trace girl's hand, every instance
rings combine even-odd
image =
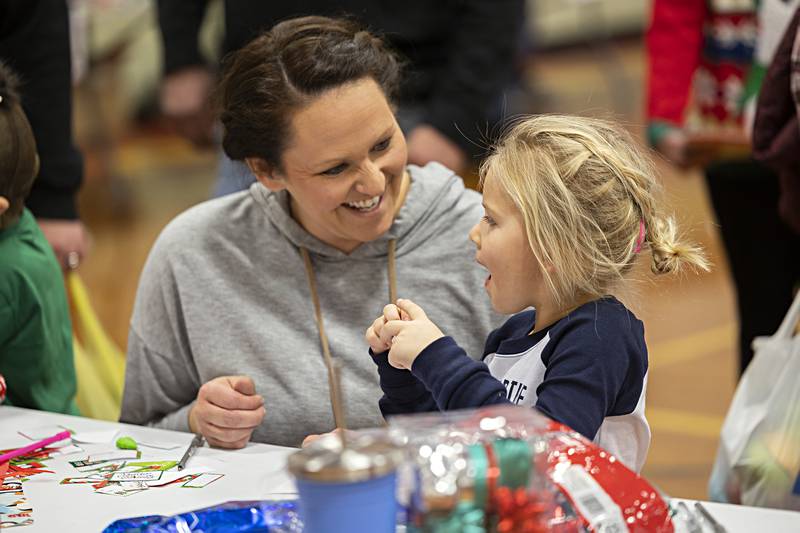
[[[387,304],[383,310],[383,315],[375,319],[372,325],[366,331],[365,337],[374,354],[382,353],[390,349],[390,341],[388,343],[381,340],[381,334],[384,324],[391,320],[400,320],[401,316],[400,312],[396,305],[392,304]]]
[[[380,336],[383,326],[387,322],[382,314],[380,317],[376,318],[372,325],[366,330],[365,337],[374,355],[375,354],[383,353],[389,349],[389,345],[380,340]]]
[[[336,435],[341,431],[340,427],[330,432],[321,434],[311,434],[305,437],[300,447],[304,448],[323,437],[330,435]]]
[[[426,315],[423,309],[410,300],[399,299],[396,306],[399,312],[396,319],[386,321],[382,323],[378,334],[379,342],[390,348],[388,360],[393,367],[401,369],[410,369],[414,361],[421,351],[436,340],[444,336],[441,331]]]

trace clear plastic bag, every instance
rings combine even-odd
[[[551,420],[534,409],[515,406],[496,406],[480,409],[392,417],[389,422],[390,437],[406,449],[408,471],[402,472],[397,501],[406,512],[407,531],[429,533],[465,531],[472,533],[555,531],[561,533],[576,533],[586,531],[628,531],[670,533],[684,530],[672,523],[666,499],[645,480],[603,449],[569,428]]]
[[[759,337],[753,341],[755,356],[741,378],[721,431],[719,448],[709,484],[710,498],[715,501],[756,506],[800,510],[800,336],[794,333],[800,317],[800,294],[799,292],[776,334],[770,337]]]

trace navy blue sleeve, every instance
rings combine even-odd
[[[427,388],[439,409],[446,410],[510,403],[506,398],[506,390],[503,384],[491,375],[488,368],[484,363],[473,360],[455,342],[451,337],[442,337],[432,343],[419,354],[412,365],[411,372]]]
[[[422,412],[437,411],[436,403],[424,384],[414,377],[410,371],[398,369],[390,365],[388,361],[388,351],[376,354],[370,349],[373,361],[377,365],[380,381],[380,385],[384,394],[379,401],[379,407],[384,418],[392,415]]]
[[[536,407],[553,419],[565,424],[590,439],[594,438],[605,417],[627,414],[634,410],[643,389],[643,379],[646,372],[646,350],[644,346],[642,322],[616,312],[614,316],[583,316],[564,321],[556,331],[551,330],[551,339],[543,356],[546,368],[543,382],[538,386]]]

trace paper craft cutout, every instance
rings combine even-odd
[[[115,472],[107,479],[110,481],[141,481],[156,480],[160,479],[162,472],[160,471],[150,471],[148,472]]]
[[[78,446],[73,444],[67,444],[67,445],[57,448],[52,451],[50,455],[51,457],[71,455],[78,453],[84,452],[84,450]]]
[[[110,495],[121,496],[125,497],[134,494],[142,492],[147,489],[127,489],[119,485],[108,485],[97,489],[95,492],[99,494],[105,494]]]
[[[202,488],[219,479],[223,477],[223,474],[204,473],[189,481],[183,484],[182,487],[189,488]]]
[[[61,480],[60,484],[98,484],[96,483],[106,480],[103,476],[95,474],[90,476],[78,478],[65,478]]]
[[[6,478],[4,482],[0,485],[0,529],[33,524],[32,509],[24,495],[21,481]]]
[[[49,425],[23,430],[18,430],[17,433],[22,436],[30,440],[35,441],[43,439],[66,430],[70,431],[69,429],[59,425]]]
[[[137,450],[115,450],[112,451],[94,454],[87,457],[86,462],[89,463],[101,461],[132,459],[137,459],[141,457],[141,452]]]
[[[110,430],[104,430],[73,433],[72,440],[75,442],[90,444],[112,443],[119,431],[115,428]]]

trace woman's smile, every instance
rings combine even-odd
[[[357,202],[346,202],[341,205],[353,214],[359,216],[367,216],[377,214],[383,204],[383,194],[380,195]]]
[[[347,202],[343,204],[346,207],[360,213],[368,213],[374,211],[379,205],[383,196],[382,194],[366,200],[355,202]]]

